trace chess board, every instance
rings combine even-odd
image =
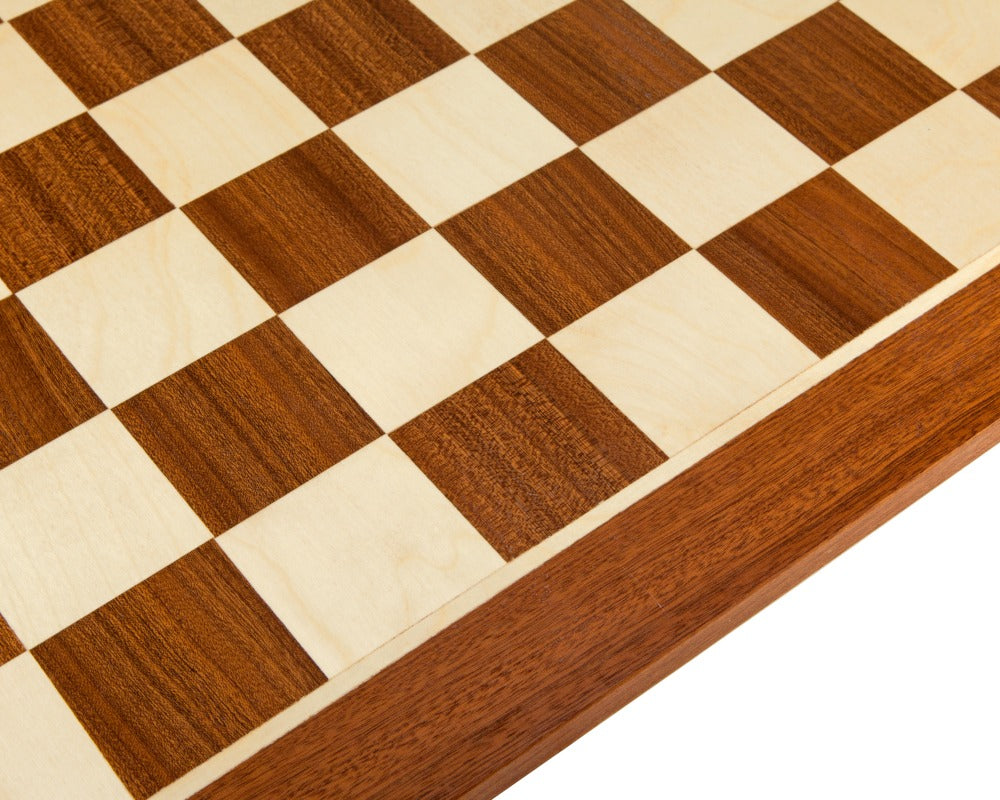
[[[488,798],[718,638],[1000,438],[1000,103],[1000,5],[993,0],[179,0],[0,0],[0,797],[7,799]]]

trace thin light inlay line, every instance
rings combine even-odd
[[[749,428],[868,351],[999,265],[1000,243],[906,305],[876,323],[872,327],[742,411],[664,463],[528,551],[515,558],[460,595],[334,677],[250,733],[153,795],[151,800],[182,800],[202,789],[260,751],[475,608],[488,600],[628,507],[666,483]]]

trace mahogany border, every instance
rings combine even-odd
[[[200,800],[263,798],[489,798],[496,794],[735,627],[1000,440],[1000,269],[994,269],[603,525],[194,796]]]

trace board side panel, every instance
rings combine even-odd
[[[492,796],[725,634],[1000,439],[1000,270],[994,270],[652,493],[195,796],[203,800],[261,797],[444,798]]]

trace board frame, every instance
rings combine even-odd
[[[1000,440],[1000,268],[992,269],[552,558],[195,795],[200,800],[248,798],[491,798],[821,567]]]

